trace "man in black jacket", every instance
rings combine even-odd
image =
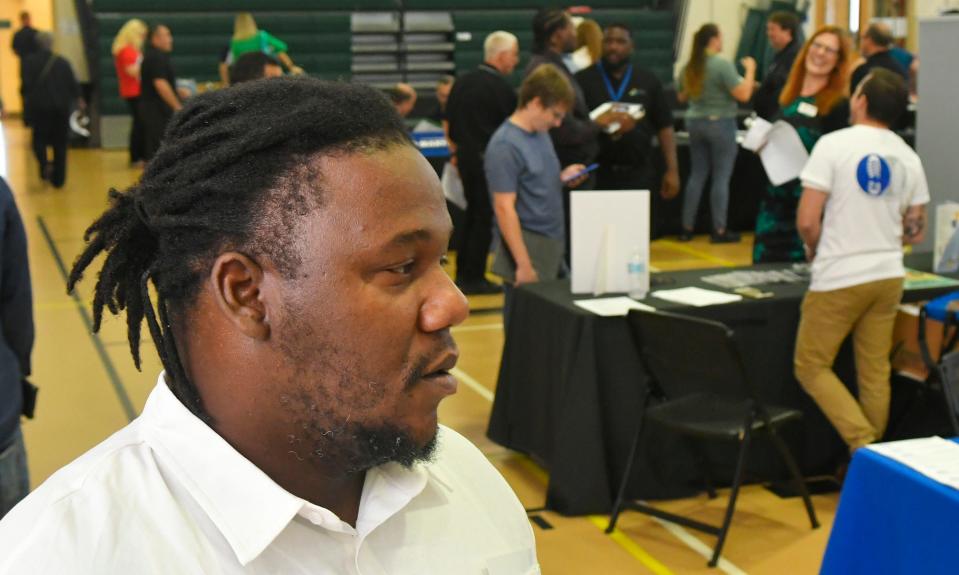
[[[20,13],[21,27],[14,35],[12,42],[12,49],[21,61],[38,50],[36,43],[37,30],[32,26],[30,13],[25,11]]]
[[[66,59],[52,52],[53,37],[48,32],[39,32],[37,36],[38,51],[26,58],[23,64],[23,83],[21,89],[25,107],[33,126],[33,150],[39,164],[40,178],[50,181],[55,188],[60,188],[65,184],[67,146],[68,142],[70,113],[75,103],[83,105],[80,99],[80,90],[70,64]],[[48,163],[47,147],[53,147],[53,164]]]
[[[466,73],[454,83],[447,102],[446,115],[449,126],[449,137],[453,144],[467,202],[466,215],[462,241],[457,252],[456,283],[466,295],[496,293],[500,288],[485,279],[486,264],[492,235],[493,213],[484,171],[483,154],[493,133],[516,109],[517,95],[505,77],[512,73],[518,62],[518,39],[510,32],[498,31],[490,34],[484,42],[484,61],[476,70]]]
[[[29,13],[25,11],[20,13],[21,28],[14,34],[12,42],[12,48],[17,57],[20,61],[20,77],[22,86],[23,72],[23,63],[25,59],[37,51],[36,37],[37,31],[31,24],[31,17]],[[31,125],[24,105],[24,122],[27,126]]]
[[[31,370],[30,358],[34,339],[34,327],[32,313],[32,296],[24,227],[13,196],[6,182],[0,177],[0,517],[4,516],[13,506],[29,492],[29,480],[26,456],[20,425],[20,418],[23,411],[23,383]]]
[[[860,50],[866,61],[856,68],[851,75],[850,93],[854,93],[857,86],[869,73],[874,68],[885,68],[901,76],[909,84],[909,71],[891,55],[890,51],[894,44],[894,37],[890,28],[882,23],[873,23],[867,29],[863,30],[860,36]]]
[[[800,23],[798,17],[793,13],[781,11],[771,13],[768,19],[766,26],[767,37],[770,45],[776,52],[773,60],[764,74],[761,85],[755,94],[753,102],[755,110],[759,116],[769,120],[773,119],[779,111],[779,105],[778,98],[788,79],[794,61],[801,47],[800,34]]]

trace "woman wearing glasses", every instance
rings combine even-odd
[[[810,152],[821,135],[848,126],[848,78],[851,55],[851,45],[845,31],[835,26],[823,26],[807,41],[798,54],[779,99],[781,108],[778,117],[795,127],[806,149]],[[798,178],[779,186],[768,185],[760,206],[756,224],[753,257],[753,262],[800,262],[806,259],[803,243],[796,229],[796,210],[803,189]]]

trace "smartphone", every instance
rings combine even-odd
[[[584,175],[589,173],[595,170],[599,167],[599,163],[593,163],[585,168],[585,169],[577,173],[572,176],[562,179],[563,182],[569,182],[577,179]]]

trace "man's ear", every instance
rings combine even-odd
[[[227,252],[218,256],[212,267],[210,278],[210,285],[213,297],[218,308],[240,332],[249,337],[259,340],[266,340],[270,333],[269,317],[263,291],[264,285],[264,272],[260,264],[243,254],[236,252]]]

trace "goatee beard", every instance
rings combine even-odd
[[[625,58],[617,63],[611,63],[605,58],[602,59],[603,66],[608,72],[617,73],[624,69],[629,63],[629,59]]]

